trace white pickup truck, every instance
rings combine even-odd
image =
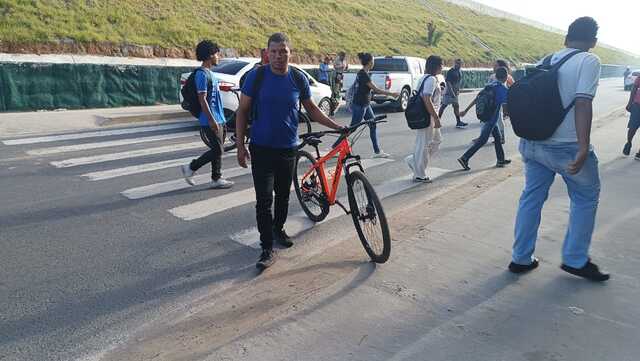
[[[406,108],[413,90],[416,90],[424,74],[426,64],[426,60],[422,58],[401,56],[388,56],[386,57],[374,57],[374,65],[370,73],[372,81],[378,88],[400,94],[399,98],[395,98],[381,94],[374,94],[372,100],[379,104],[391,101],[395,102],[398,110],[403,112]],[[356,77],[356,73],[344,73],[343,91],[346,91],[353,83]]]

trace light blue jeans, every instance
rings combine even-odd
[[[373,120],[375,116],[371,105],[361,106],[356,104],[352,104],[352,118],[350,126],[356,125],[364,121]],[[376,124],[370,124],[369,127],[370,138],[373,146],[374,153],[378,154],[381,151],[379,146],[377,137]]]
[[[585,265],[589,257],[588,253],[594,227],[600,192],[600,182],[598,168],[598,159],[592,149],[580,172],[571,176],[567,171],[568,166],[575,158],[578,151],[578,143],[558,143],[530,141],[522,139],[519,148],[525,164],[525,187],[520,198],[515,227],[515,241],[513,247],[512,259],[514,263],[525,265],[530,264],[533,256],[541,218],[541,212],[556,174],[560,174],[567,186],[570,203],[570,212],[568,228],[564,241],[562,253],[563,263],[569,267],[580,268]]]

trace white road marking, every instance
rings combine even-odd
[[[184,189],[191,188],[184,179],[177,179],[175,180],[138,187],[125,190],[121,194],[130,199],[141,199],[166,193],[173,192]],[[223,171],[223,178],[233,178],[252,173],[251,172],[250,168],[245,168],[238,167],[229,169]],[[208,184],[211,180],[211,174],[203,174],[192,177],[196,185]],[[181,170],[176,169],[176,173]],[[183,162],[179,164],[187,164]]]
[[[35,149],[27,151],[27,154],[32,155],[46,155],[87,150],[104,148],[143,143],[154,142],[158,141],[183,138],[197,136],[199,133],[191,132],[178,132],[180,133],[175,133],[156,136],[143,137],[128,139],[123,139],[111,141],[92,143],[79,144],[64,146]]]
[[[380,199],[384,199],[415,187],[421,184],[415,182],[406,175],[405,175],[374,186],[375,189]],[[287,218],[286,227],[287,233],[294,237],[313,228],[316,224],[308,218],[304,212],[300,212],[296,214],[291,215]],[[259,237],[259,233],[256,227],[252,227],[233,234],[230,238],[238,243],[254,248],[260,248]],[[327,217],[320,224],[345,215],[344,211],[338,207],[332,207]],[[435,179],[452,171],[447,169],[435,168],[430,168],[430,178]],[[343,205],[348,206],[348,201],[346,196],[339,200]]]
[[[150,155],[173,152],[206,147],[202,141],[193,142],[159,147],[114,153],[102,154],[102,155],[73,158],[61,161],[56,161],[49,163],[58,168],[64,168],[90,164],[100,163],[109,161],[133,158],[142,157]]]
[[[196,155],[193,156],[157,162],[140,164],[131,166],[87,173],[80,176],[87,178],[92,181],[97,181],[115,178],[118,177],[142,173],[179,166],[190,162],[194,159]],[[235,156],[235,152],[231,153],[227,153],[223,155],[223,159],[228,157]]]
[[[80,139],[101,137],[148,132],[187,128],[194,128],[196,123],[190,122],[188,123],[179,123],[154,126],[141,127],[121,129],[88,132],[56,135],[37,137],[15,139],[2,141],[6,145],[19,145],[41,143]]]
[[[174,208],[169,210],[173,215],[184,220],[193,220],[202,218],[222,212],[232,208],[248,204],[255,200],[255,193],[253,188],[249,188],[241,191],[238,191],[192,203]],[[394,159],[366,159],[362,160],[363,168],[369,168],[392,162]]]

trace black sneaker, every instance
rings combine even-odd
[[[640,152],[638,152],[637,154],[636,152],[635,159],[636,160],[640,160]]]
[[[468,161],[462,158],[458,158],[457,160],[461,166],[462,166],[463,170],[468,171],[471,169],[468,164]]]
[[[629,156],[631,151],[632,145],[630,142],[627,142],[624,147],[623,150],[623,155],[628,156]]]
[[[524,273],[532,270],[538,267],[539,263],[539,260],[535,257],[529,265],[522,265],[511,262],[508,267],[509,271],[513,273],[518,274]]]
[[[271,266],[275,261],[276,255],[274,251],[270,249],[264,249],[262,252],[260,257],[256,265],[257,269],[263,270]]]
[[[502,161],[498,161],[496,164],[496,167],[500,168],[504,168],[504,167],[512,162],[510,159],[506,159]]]
[[[286,248],[293,246],[293,243],[290,238],[283,229],[279,230],[273,230],[273,237],[276,242],[282,246]]]
[[[456,124],[456,128],[461,129],[463,129],[467,127],[468,125],[469,124],[464,122],[460,122]]]
[[[590,260],[581,268],[575,268],[562,264],[561,269],[567,272],[580,277],[593,281],[601,282],[609,280],[610,275],[605,273],[600,272],[598,266],[594,264]]]

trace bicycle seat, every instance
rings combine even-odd
[[[322,141],[320,138],[313,136],[309,137],[306,137],[305,139],[305,143],[312,146],[316,146],[322,143]]]

